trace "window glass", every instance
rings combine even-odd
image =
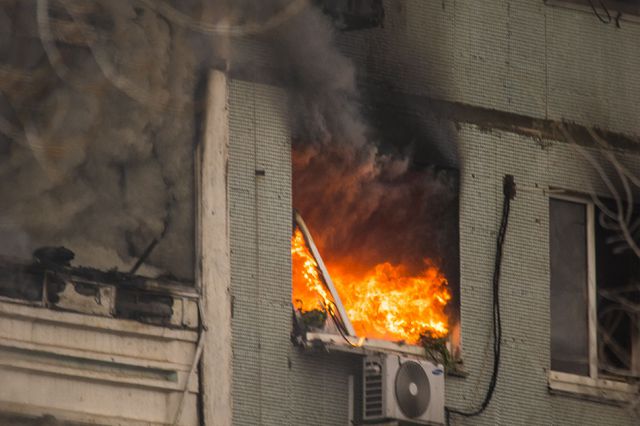
[[[599,369],[607,373],[627,375],[636,368],[632,354],[633,338],[638,329],[634,326],[637,314],[634,308],[640,301],[638,286],[640,279],[640,260],[624,238],[617,223],[604,215],[600,210],[596,208],[595,240],[596,250],[598,333],[598,349]],[[636,234],[640,225],[640,221],[635,214],[629,225],[631,233]],[[602,200],[610,210],[615,211],[616,207],[612,200]],[[638,206],[634,206],[634,211],[638,211]],[[633,237],[637,242],[637,234]]]
[[[550,226],[551,322],[551,370],[588,376],[589,372],[588,312],[587,253],[587,215],[585,204],[560,200],[550,199]]]

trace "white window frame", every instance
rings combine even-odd
[[[595,229],[595,206],[592,200],[587,196],[562,194],[564,193],[551,193],[549,199],[578,203],[584,205],[586,209],[587,279],[588,317],[589,376],[585,376],[549,370],[548,380],[550,390],[555,393],[574,394],[593,399],[601,399],[626,402],[638,397],[639,387],[635,384],[626,383],[623,379],[617,380],[599,377],[598,354],[597,287]]]

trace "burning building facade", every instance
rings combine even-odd
[[[87,45],[87,33],[59,24],[86,19],[119,35],[106,52],[125,50],[130,41],[153,39],[147,60],[123,60],[117,74],[134,75],[155,71],[140,81],[116,79],[103,89],[114,101],[97,103],[90,95],[46,81],[28,98],[13,70],[23,65],[41,69],[17,53],[6,61],[4,85],[2,172],[25,191],[4,184],[0,191],[8,201],[2,211],[3,255],[19,255],[3,263],[0,324],[3,371],[12,385],[0,391],[0,410],[7,421],[112,424],[226,424],[356,425],[363,420],[363,355],[390,354],[417,359],[425,356],[420,337],[446,338],[457,367],[446,376],[446,404],[451,424],[634,424],[639,352],[633,342],[599,348],[606,336],[595,312],[600,298],[596,284],[559,284],[595,274],[596,209],[606,210],[591,199],[611,197],[619,182],[605,179],[621,170],[624,182],[640,170],[637,154],[637,63],[638,23],[627,5],[612,24],[601,23],[592,11],[573,1],[413,1],[288,2],[227,12],[216,27],[183,19],[189,9],[162,8],[142,0],[136,8],[105,6],[116,24],[93,19],[90,11],[68,2],[35,2],[33,32],[16,27],[9,34],[34,42],[51,63],[51,39],[78,75],[67,79],[98,88],[102,82],[82,82],[89,75],[115,75]],[[513,175],[517,187],[501,264],[499,332],[496,328],[493,280],[505,175]],[[42,93],[49,95],[31,124],[30,107]],[[119,18],[137,22],[138,32],[118,31]],[[54,27],[41,35],[43,6]],[[632,205],[634,191],[622,185],[618,195]],[[38,247],[63,245],[75,253],[50,248],[29,259]],[[61,110],[72,117],[90,115],[69,128]],[[203,21],[225,9],[200,9]],[[579,230],[561,235],[560,219]],[[467,417],[483,404],[484,395],[491,395],[479,416]],[[131,401],[111,404],[124,389]],[[40,215],[50,206],[61,217]],[[205,43],[188,31],[213,37]],[[67,392],[53,398],[58,382]],[[576,270],[558,270],[558,264],[571,264]],[[213,57],[198,57],[204,45]],[[291,215],[304,217],[306,231]],[[155,88],[170,87],[165,99]],[[616,354],[627,361],[604,362]],[[74,35],[83,43],[75,52]],[[575,253],[568,261],[557,253]],[[502,344],[496,352],[494,334]]]
[[[568,121],[574,138],[594,155],[600,155],[586,128],[603,128],[610,143],[629,152],[624,155],[630,170],[637,170],[633,144],[625,144],[636,132],[637,107],[624,101],[616,107],[606,100],[635,84],[605,82],[605,75],[627,75],[634,71],[628,60],[636,54],[624,48],[606,59],[588,54],[588,45],[608,46],[618,39],[624,46],[637,36],[632,16],[618,28],[602,24],[591,12],[568,2],[466,3],[454,2],[385,2],[384,27],[336,34],[338,50],[356,65],[364,123],[382,124],[378,140],[402,141],[410,129],[420,137],[413,160],[459,168],[459,282],[454,275],[446,288],[453,293],[459,291],[460,347],[465,377],[447,376],[447,406],[470,411],[481,404],[492,379],[492,287],[497,233],[499,229],[504,175],[514,175],[518,189],[505,242],[500,291],[503,329],[500,365],[494,395],[482,415],[470,418],[451,413],[451,424],[633,424],[635,416],[627,403],[636,397],[633,377],[568,375],[549,361],[555,356],[558,310],[553,301],[550,235],[553,225],[549,204],[552,197],[581,192],[589,200],[590,188],[605,197],[609,192],[593,167],[559,128]],[[272,307],[300,301],[288,291],[289,269],[274,267],[273,253],[277,244],[281,259],[291,254],[291,237],[301,243],[289,218],[291,205],[302,214],[336,287],[341,270],[334,260],[364,257],[384,245],[367,239],[380,231],[351,205],[348,188],[360,162],[340,168],[339,148],[323,145],[317,153],[312,139],[326,136],[322,128],[290,127],[290,117],[305,110],[284,108],[289,96],[285,84],[279,91],[268,82],[232,81],[230,88],[230,161],[232,269],[237,275],[234,321],[234,357],[240,370],[234,370],[234,418],[241,424],[254,422],[257,414],[263,422],[340,425],[358,418],[360,359],[339,351],[309,353],[290,348],[284,353],[285,335],[274,331],[273,323],[289,324],[289,313]],[[398,210],[403,220],[410,220],[414,203],[385,204],[384,215]],[[356,183],[359,206],[380,198],[364,184]],[[345,73],[338,72],[327,86],[318,81],[317,93],[341,84]],[[349,115],[349,109],[337,108],[317,112],[335,124],[334,111]],[[286,413],[270,400],[272,394],[287,395]],[[348,138],[357,139],[357,129],[340,125]],[[261,321],[251,338],[243,331],[255,325],[256,315]],[[584,325],[578,317],[567,333],[574,333]],[[427,228],[415,234],[437,240]],[[340,295],[345,311],[349,311],[348,295]],[[246,115],[258,117],[253,123],[243,120]],[[432,208],[457,202],[443,200]],[[384,246],[390,258],[398,252]],[[259,386],[253,380],[267,373]],[[350,232],[363,224],[364,232]],[[335,163],[321,161],[334,155]]]

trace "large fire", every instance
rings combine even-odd
[[[447,287],[447,280],[437,267],[426,260],[422,272],[412,275],[407,267],[385,262],[363,272],[355,272],[363,269],[336,262],[326,265],[350,320],[358,336],[396,341],[401,340],[410,343],[417,343],[422,333],[428,332],[437,337],[445,336],[448,332],[448,324],[445,308],[451,297]],[[317,309],[332,309],[332,298],[320,275],[316,261],[313,257],[300,230],[296,229],[292,239],[293,281],[293,301],[295,306],[302,311]]]
[[[292,295],[294,306],[298,309],[304,312],[316,309],[323,310],[331,309],[333,306],[333,300],[320,275],[318,265],[307,245],[303,234],[297,227],[292,238],[291,254],[292,254],[292,273],[293,290]]]

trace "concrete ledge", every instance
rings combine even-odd
[[[552,393],[578,397],[585,399],[603,402],[616,403],[623,403],[630,402],[638,398],[639,387],[635,384],[626,383],[621,381],[602,379],[595,379],[588,377],[552,371],[549,374],[549,388]]]

